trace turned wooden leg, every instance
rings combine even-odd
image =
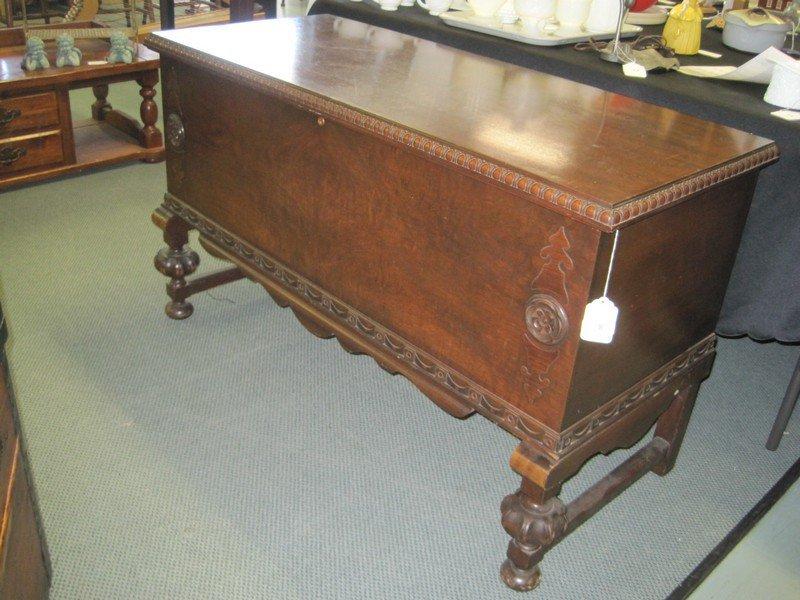
[[[131,4],[130,0],[122,0],[123,7],[123,11],[125,16],[126,24],[127,27],[130,28],[132,24],[132,17]],[[135,18],[135,15],[132,16]]]
[[[156,148],[162,146],[163,140],[161,132],[156,126],[158,115],[158,108],[154,98],[156,94],[154,87],[158,82],[158,74],[155,70],[146,73],[136,80],[140,86],[140,94],[142,101],[140,108],[140,114],[143,124],[140,134],[140,144],[146,148]],[[161,159],[153,157],[148,159],[143,159],[147,162],[156,162]]]
[[[253,19],[254,5],[254,0],[238,0],[231,2],[229,6],[230,22],[235,22],[250,21]],[[269,11],[265,9],[265,14]]]
[[[96,100],[91,107],[91,113],[94,120],[100,121],[104,120],[105,114],[108,111],[113,107],[108,103],[107,98],[109,91],[109,86],[104,84],[92,86],[93,94]]]
[[[154,13],[154,5],[153,0],[144,0],[143,7],[143,11],[142,24],[146,24],[149,18],[150,22],[155,22]]]
[[[502,525],[511,538],[507,551],[507,558],[502,565],[500,573],[502,580],[512,589],[519,591],[530,591],[538,585],[541,574],[538,565],[547,549],[563,536],[566,528],[566,506],[557,496],[548,494],[531,482],[523,479],[522,485],[518,491],[505,497],[501,505]]]
[[[518,446],[511,458],[511,468],[522,476],[522,485],[518,491],[506,497],[501,506],[502,524],[511,537],[507,552],[507,558],[501,568],[501,578],[511,588],[518,591],[528,591],[537,586],[541,575],[538,565],[545,553],[645,474],[665,462],[665,457],[670,449],[668,442],[657,436],[566,506],[557,496],[565,475],[557,476],[558,465],[524,444]]]
[[[673,399],[658,419],[654,438],[566,506],[557,496],[564,481],[575,473],[592,453],[588,452],[577,461],[568,454],[559,456],[547,450],[523,442],[515,450],[510,461],[511,469],[522,477],[522,485],[518,491],[506,497],[501,506],[502,524],[511,537],[507,552],[507,558],[501,569],[501,578],[512,590],[525,591],[535,588],[541,575],[538,564],[548,550],[609,503],[636,481],[650,471],[663,476],[673,467],[682,442],[700,384],[710,371],[714,353],[710,352],[703,359],[654,394],[667,394]],[[613,445],[599,450],[605,453],[620,446]],[[640,436],[653,421],[644,421]],[[620,445],[630,445],[636,441],[635,437]]]
[[[154,260],[156,268],[171,279],[166,287],[167,293],[171,300],[165,307],[166,314],[172,319],[186,319],[193,313],[193,305],[186,300],[192,295],[245,278],[245,273],[237,267],[223,269],[201,276],[194,277],[190,282],[185,279],[196,270],[200,262],[198,254],[187,247],[189,231],[194,228],[189,222],[174,211],[165,203],[152,213],[152,220],[163,232],[167,247],[159,251]],[[211,254],[229,260],[216,247],[206,244],[205,247],[211,249]]]
[[[168,246],[158,252],[154,260],[155,267],[163,274],[170,278],[166,288],[167,293],[171,300],[166,304],[165,311],[170,318],[178,320],[188,318],[193,312],[193,305],[186,300],[189,294],[187,287],[186,277],[195,271],[200,262],[199,255],[188,247],[188,233],[191,227],[186,221],[162,208],[158,208],[153,215],[153,220],[164,230],[164,239]]]
[[[668,447],[662,460],[652,468],[653,472],[661,476],[666,475],[673,467],[677,458],[695,401],[701,381],[695,380],[679,390],[677,394],[667,410],[659,417],[654,436],[667,442]]]
[[[170,30],[175,28],[175,15],[174,0],[162,0],[159,2],[160,20],[160,30]]]

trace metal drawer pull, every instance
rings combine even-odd
[[[0,163],[4,166],[11,166],[15,162],[27,154],[27,149],[23,147],[5,147],[0,150]]]
[[[0,128],[8,124],[16,118],[17,118],[21,115],[21,111],[18,109],[7,109],[0,106]]]

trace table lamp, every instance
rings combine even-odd
[[[628,11],[634,4],[636,0],[620,0],[620,8],[615,35],[614,39],[607,44],[606,47],[599,51],[600,57],[604,60],[616,63],[625,63],[633,60],[630,54],[631,48],[630,44],[620,40],[622,26]]]

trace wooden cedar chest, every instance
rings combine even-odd
[[[664,475],[674,464],[700,381],[708,375],[714,355],[714,328],[760,167],[777,160],[776,146],[767,140],[600,90],[341,18],[316,17],[157,33],[146,44],[161,53],[167,147],[168,192],[153,216],[169,245],[156,256],[156,266],[169,277],[167,314],[176,320],[191,315],[190,294],[245,276],[261,283],[279,304],[290,307],[313,334],[337,338],[347,351],[370,354],[387,371],[403,374],[442,408],[461,418],[478,411],[521,440],[510,461],[523,486],[502,502],[502,523],[512,538],[501,574],[508,585],[521,591],[536,586],[542,554],[648,470]],[[557,497],[561,486],[591,456],[634,444],[658,420],[655,437],[646,447],[567,506]],[[608,294],[620,311],[612,344],[581,341],[581,324],[587,303],[603,295],[616,234],[618,238]],[[235,265],[230,269],[188,281],[200,258],[186,246],[188,230],[198,229],[203,247]]]

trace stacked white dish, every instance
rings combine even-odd
[[[518,20],[508,22],[508,10],[502,10],[507,0],[466,0],[471,10],[463,12],[448,11],[438,15],[449,25],[536,45],[558,45],[575,43],[591,39],[604,40],[614,38],[619,17],[620,0],[513,0],[513,8]],[[643,29],[635,25],[623,24],[621,37],[632,37]]]
[[[668,17],[669,7],[654,5],[642,11],[636,12],[630,11],[626,17],[626,23],[637,25],[657,25],[665,23]]]

